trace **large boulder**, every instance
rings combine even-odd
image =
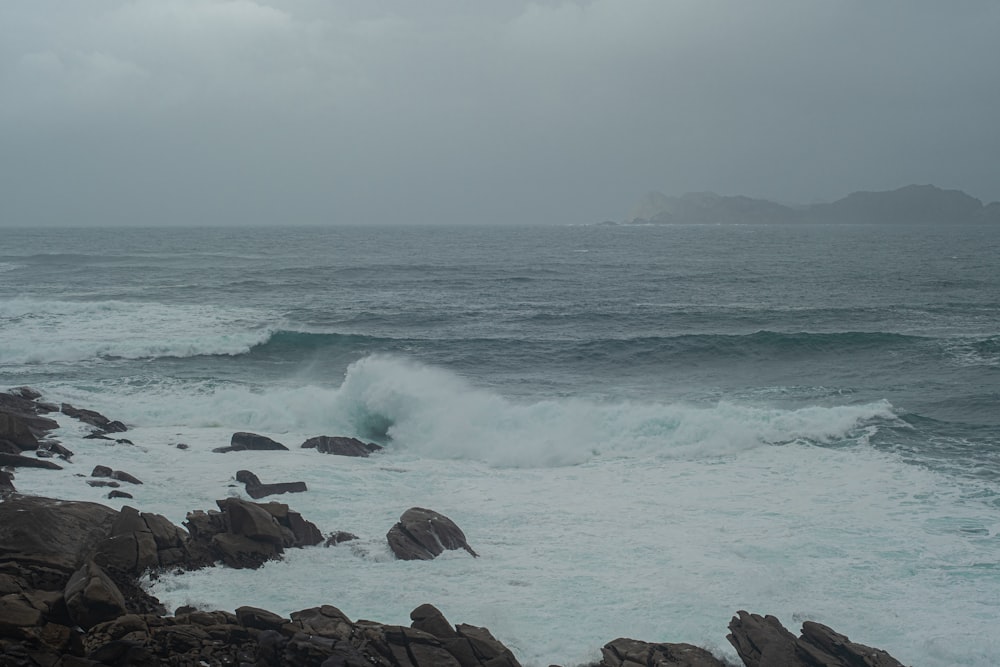
[[[282,503],[254,503],[237,498],[227,498],[216,502],[220,511],[197,511],[188,513],[185,524],[191,535],[190,549],[195,560],[202,559],[209,562],[220,560],[228,566],[236,568],[259,568],[265,561],[280,558],[285,547],[299,547],[319,544],[323,538],[318,528]]]
[[[437,638],[441,643],[442,647],[456,659],[462,667],[476,667],[480,665],[490,665],[490,667],[519,667],[519,663],[511,652],[485,628],[466,624],[452,626],[437,608],[429,604],[424,604],[413,610],[410,615],[412,628],[425,632]]]
[[[441,554],[446,549],[452,550],[462,548],[475,557],[479,556],[469,545],[464,534],[452,520],[432,510],[414,507],[405,511],[398,522],[389,530],[386,536],[390,547],[396,557],[402,560],[430,560]]]
[[[353,437],[335,436],[327,436],[323,435],[311,438],[302,443],[301,448],[315,448],[318,452],[336,455],[359,457],[367,457],[372,453],[379,451],[383,448],[375,443],[366,443]]]

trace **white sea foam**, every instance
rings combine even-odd
[[[238,468],[253,469],[265,482],[303,480],[309,492],[279,497],[327,532],[348,529],[362,538],[344,547],[295,550],[260,572],[217,569],[160,578],[152,589],[170,608],[185,604],[229,610],[247,603],[283,613],[327,602],[353,616],[405,624],[410,610],[425,601],[438,605],[451,620],[488,626],[526,665],[571,664],[595,660],[600,644],[622,635],[653,641],[688,641],[733,658],[724,638],[729,617],[739,608],[775,614],[792,628],[804,618],[823,622],[859,641],[884,648],[908,664],[994,666],[1000,653],[994,629],[1000,589],[1000,525],[994,511],[953,479],[859,444],[834,448],[797,441],[783,445],[735,448],[709,457],[666,458],[645,447],[632,456],[596,457],[576,466],[497,468],[474,460],[430,458],[413,447],[389,450],[368,460],[335,457],[297,448],[316,416],[292,412],[285,419],[304,425],[284,432],[264,431],[289,445],[292,451],[215,454],[210,449],[229,442],[231,413],[219,426],[192,427],[162,413],[163,425],[136,427],[127,434],[135,447],[81,439],[84,430],[67,418],[59,437],[78,454],[64,472],[19,470],[15,482],[20,491],[103,502],[118,508],[125,503],[181,521],[188,510],[213,507],[215,499],[243,492],[232,480]],[[416,505],[435,508],[459,523],[482,558],[452,551],[433,563],[392,560],[383,536],[405,508]],[[128,488],[135,500],[108,500],[73,472],[87,473],[97,463],[136,474],[145,484]],[[788,420],[809,424],[814,433],[830,433],[808,410],[797,418],[775,412],[765,422]],[[125,404],[108,416],[131,419]],[[662,448],[669,448],[670,429],[664,431]]]
[[[19,298],[0,301],[0,365],[82,361],[111,357],[134,359],[158,357],[185,357],[201,355],[232,355],[244,353],[269,338],[273,331],[260,325],[262,315],[254,310],[200,305],[173,305],[117,301],[83,302]]]
[[[861,405],[787,410],[722,403],[707,407],[622,401],[602,403],[569,397],[521,404],[473,386],[451,372],[388,356],[372,356],[351,364],[339,388],[310,385],[274,387],[261,391],[241,385],[210,383],[163,383],[137,392],[128,382],[118,381],[98,393],[63,388],[67,400],[134,416],[135,423],[169,426],[193,426],[264,430],[276,433],[345,433],[381,440],[398,450],[433,459],[464,459],[484,462],[495,467],[541,467],[570,465],[616,457],[653,456],[668,459],[695,459],[728,455],[756,447],[800,441],[825,442],[861,435],[864,424],[895,419],[891,405],[884,401]]]

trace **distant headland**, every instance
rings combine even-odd
[[[1000,201],[986,204],[962,191],[939,188],[933,185],[909,185],[895,190],[854,192],[833,202],[804,205],[790,205],[738,195],[724,196],[709,192],[689,193],[678,196],[669,196],[653,191],[644,196],[621,223],[611,222],[604,224],[710,224],[795,223],[916,224],[1000,223]]]

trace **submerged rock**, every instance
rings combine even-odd
[[[464,534],[452,520],[432,510],[416,507],[405,511],[398,522],[388,532],[386,536],[390,547],[396,557],[402,560],[430,560],[441,554],[446,549],[452,550],[462,548],[475,557],[479,556],[469,545]]]

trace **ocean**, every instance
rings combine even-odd
[[[351,617],[408,625],[410,610],[429,601],[453,621],[486,626],[528,666],[596,661],[600,645],[617,637],[695,643],[732,659],[725,626],[737,609],[776,615],[794,632],[802,620],[816,620],[910,664],[928,667],[1000,665],[1000,256],[1000,228],[993,226],[676,226],[3,229],[0,238],[0,388],[33,385],[49,400],[95,409],[130,426],[131,445],[84,439],[85,427],[63,416],[56,437],[77,454],[64,471],[18,469],[14,483],[21,492],[139,507],[181,523],[187,512],[243,492],[235,471],[251,469],[265,482],[306,481],[309,492],[277,496],[325,531],[350,530],[361,539],[332,548],[296,549],[258,571],[214,569],[162,576],[148,585],[166,605],[230,609],[247,603],[281,613],[331,603]],[[410,506],[430,507],[455,520],[481,558],[454,551],[428,563],[395,561],[384,534]],[[369,460],[324,455],[298,446],[315,435],[352,435],[387,447]],[[112,500],[85,480],[96,463],[124,470],[143,480],[131,500]],[[291,451],[212,453],[236,431],[255,431],[285,443]]]

